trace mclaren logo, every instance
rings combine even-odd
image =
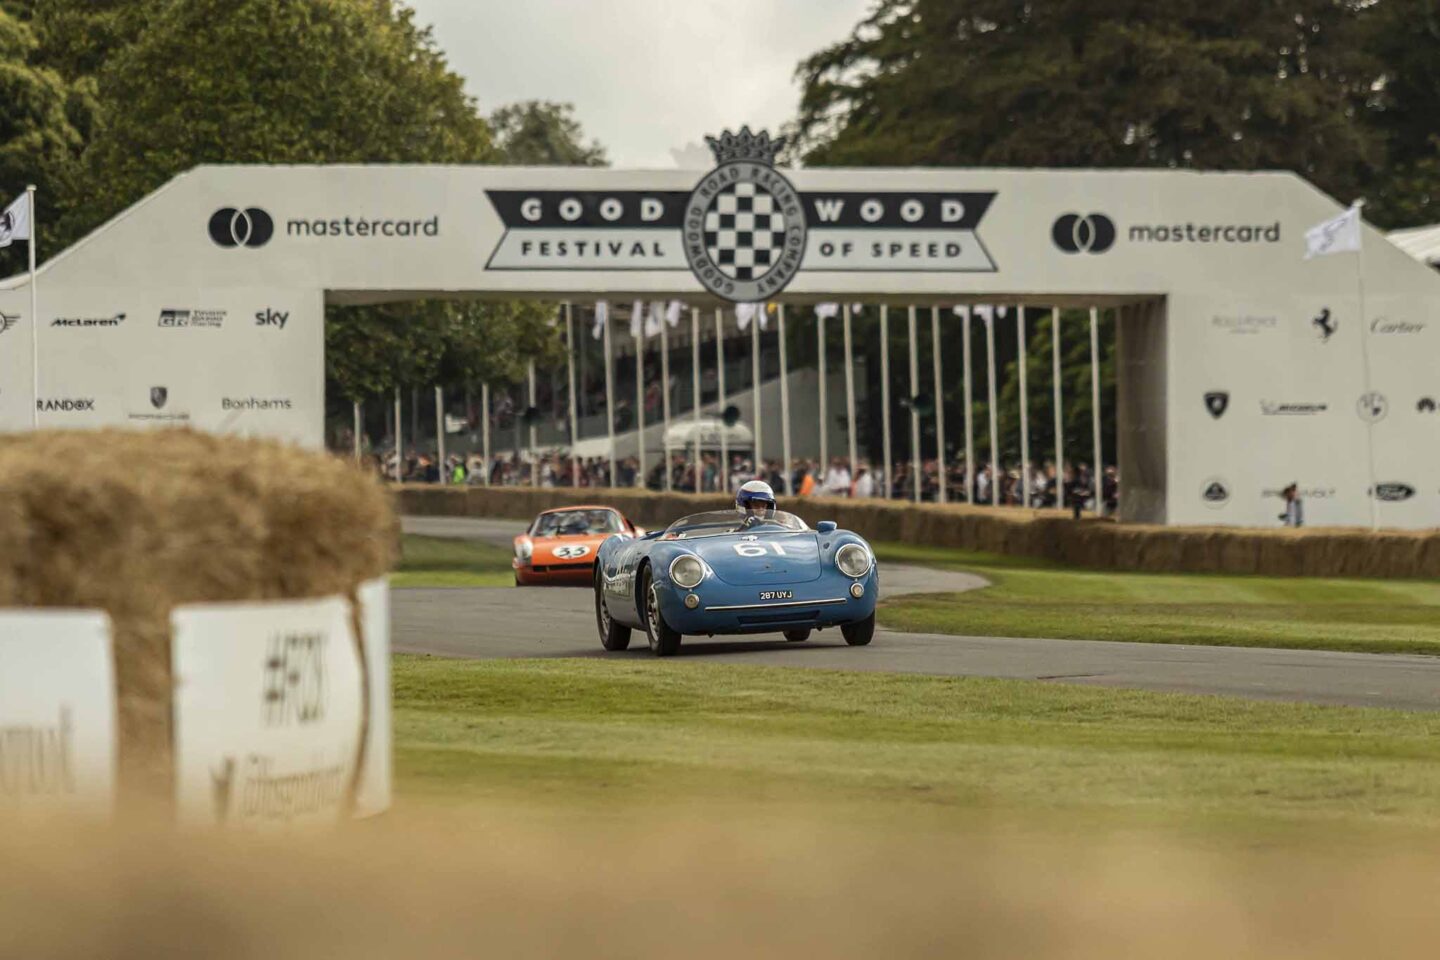
[[[208,229],[211,240],[223,248],[245,247],[254,248],[262,247],[270,241],[274,234],[275,226],[272,217],[264,210],[252,207],[244,209],[224,208],[217,211],[209,220]]]
[[[1052,226],[1052,240],[1059,249],[1068,254],[1088,253],[1101,255],[1112,247],[1116,238],[1116,228],[1114,222],[1106,215],[1095,213],[1084,215],[1070,213],[1059,217]]]
[[[774,167],[775,156],[784,144],[784,138],[771,139],[766,131],[754,136],[746,126],[737,135],[726,131],[719,139],[707,137],[718,166],[699,183],[686,202],[683,219],[683,249],[692,272],[709,291],[732,302],[761,302],[783,291],[798,271],[806,250],[807,226],[804,205],[794,186]]]

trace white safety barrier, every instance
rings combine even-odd
[[[106,614],[98,611],[0,610],[0,812],[76,813],[104,817],[114,811],[117,744],[116,704],[111,622]]]
[[[363,633],[365,661],[369,679],[369,713],[362,769],[355,802],[355,815],[361,817],[373,816],[390,808],[392,792],[392,694],[390,664],[390,593],[388,579],[380,578],[361,584],[358,593],[361,629]]]

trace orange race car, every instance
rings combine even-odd
[[[604,506],[586,505],[552,509],[539,513],[527,532],[515,538],[513,566],[516,586],[552,584],[592,585],[596,553],[601,542],[613,535],[632,537],[643,536],[645,531],[637,527],[616,509]]]

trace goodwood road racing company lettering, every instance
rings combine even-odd
[[[997,194],[993,191],[947,192],[899,191],[797,191],[770,162],[779,142],[744,130],[712,140],[718,167],[698,179],[692,191],[488,190],[487,196],[506,230],[485,266],[492,270],[689,270],[714,294],[738,301],[763,299],[779,292],[800,271],[997,272],[997,266],[979,236],[979,226]],[[687,223],[693,224],[696,243],[687,245]]]

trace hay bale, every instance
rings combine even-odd
[[[342,461],[272,441],[220,437],[187,430],[113,431],[51,431],[0,439],[0,606],[105,609],[114,621],[122,790],[168,793],[170,778],[170,613],[177,606],[191,603],[313,598],[339,593],[353,597],[356,586],[392,568],[399,529],[381,485]]]

